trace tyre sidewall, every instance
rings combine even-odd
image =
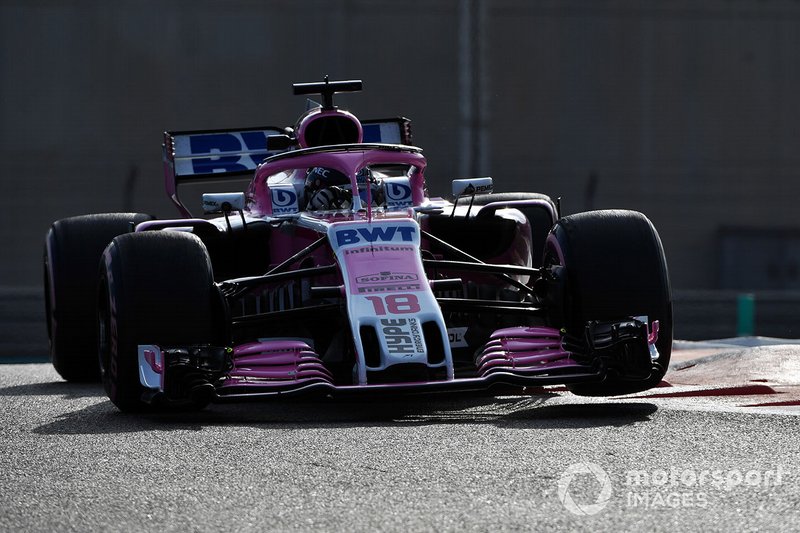
[[[582,213],[561,219],[554,228],[548,240],[546,253],[557,255],[566,272],[565,290],[553,316],[563,316],[557,327],[565,327],[574,334],[579,334],[587,322],[593,320],[621,320],[627,317],[648,316],[648,322],[659,321],[659,337],[656,346],[660,355],[648,380],[631,381],[609,378],[599,384],[573,385],[570,389],[579,394],[590,395],[623,394],[651,388],[659,383],[668,367],[672,345],[672,302],[667,265],[661,241],[652,223],[642,213],[620,210],[609,210]]]
[[[96,345],[96,312],[97,266],[104,249],[115,236],[131,231],[136,224],[152,219],[149,215],[134,213],[115,213],[73,217],[56,221],[47,232],[44,249],[44,267],[45,309],[51,361],[57,372],[68,381],[95,381],[99,376]]]
[[[210,262],[206,248],[197,236],[179,232],[145,232],[116,237],[104,252],[101,268],[100,305],[105,305],[106,315],[101,312],[99,318],[106,337],[100,339],[101,369],[104,387],[111,401],[123,411],[149,410],[151,406],[141,400],[145,390],[139,382],[138,349],[139,344],[154,344],[165,348],[202,344],[225,344],[224,321],[213,301],[217,296]]]

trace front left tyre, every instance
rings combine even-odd
[[[649,375],[642,378],[634,377],[647,369],[637,368],[626,359],[627,347],[616,355],[625,363],[621,372],[610,372],[603,382],[569,385],[573,393],[586,396],[612,396],[642,391],[657,386],[668,369],[672,347],[673,320],[671,291],[665,253],[659,236],[652,222],[642,213],[624,210],[602,210],[580,213],[564,217],[554,226],[546,243],[543,263],[547,271],[560,271],[561,285],[551,296],[551,325],[564,329],[575,338],[583,337],[587,323],[594,321],[624,321],[634,317],[647,317],[648,326],[657,320],[660,326],[656,345],[658,357],[648,363]]]

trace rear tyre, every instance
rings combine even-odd
[[[570,385],[570,390],[578,395],[597,396],[625,394],[645,390],[658,384],[667,370],[671,354],[673,325],[671,294],[666,260],[660,238],[652,223],[642,213],[620,210],[607,210],[581,213],[562,218],[553,228],[545,246],[544,267],[560,266],[560,289],[551,294],[552,318],[555,327],[563,327],[575,335],[580,335],[586,323],[595,320],[624,320],[629,317],[647,316],[649,324],[658,319],[660,327],[657,345],[659,355],[647,379],[632,380],[612,374],[600,383]]]
[[[99,379],[99,371],[96,341],[96,312],[97,266],[104,249],[114,237],[132,231],[136,224],[152,219],[149,215],[133,213],[117,213],[80,216],[59,220],[52,225],[46,236],[44,255],[44,278],[46,318],[52,364],[58,373],[67,381],[90,381]]]
[[[199,238],[186,232],[154,231],[119,236],[106,248],[100,267],[100,283],[98,307],[100,365],[103,384],[111,401],[123,412],[173,408],[191,409],[204,407],[209,401],[185,398],[169,403],[149,403],[144,396],[148,391],[139,383],[138,344],[153,344],[165,347],[176,347],[203,344],[222,345],[226,343],[219,293],[214,283],[213,273],[207,250]]]

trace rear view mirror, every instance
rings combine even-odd
[[[211,214],[228,213],[232,211],[239,211],[244,210],[246,203],[245,195],[242,191],[238,193],[205,193],[202,197],[203,210],[205,214]]]
[[[278,135],[268,135],[266,144],[268,152],[282,152],[296,145],[295,139],[285,134]]]
[[[452,181],[452,192],[454,198],[459,198],[460,196],[491,193],[493,190],[493,181],[491,177],[483,177],[481,178],[457,179]]]

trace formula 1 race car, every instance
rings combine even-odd
[[[557,203],[537,193],[493,193],[492,178],[455,179],[450,200],[427,197],[423,151],[412,145],[409,119],[363,120],[333,105],[334,94],[361,90],[361,81],[325,82],[294,84],[295,95],[321,94],[322,104],[311,106],[294,127],[164,133],[166,191],[183,218],[165,221],[134,213],[88,215],[56,221],[47,235],[45,254],[46,310],[53,366],[66,380],[102,379],[109,398],[122,411],[200,408],[211,402],[279,398],[295,395],[335,397],[487,390],[505,393],[539,385],[565,384],[577,395],[615,395],[644,390],[657,385],[668,367],[672,341],[672,304],[665,255],[655,227],[642,213],[619,210],[593,211],[561,217]],[[204,218],[194,218],[177,194],[180,183],[232,179],[254,172],[246,192],[203,194]]]

